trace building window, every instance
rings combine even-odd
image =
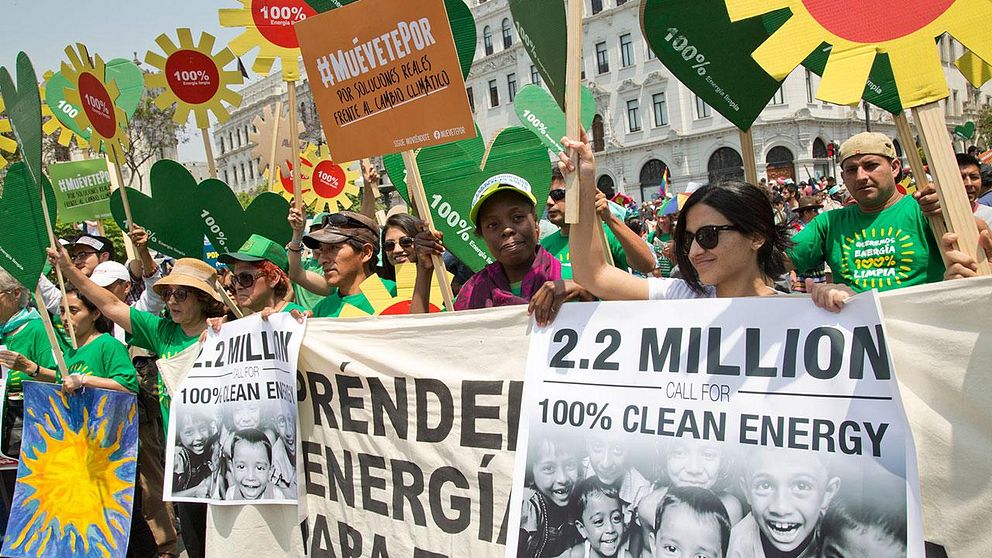
[[[490,108],[499,106],[499,96],[497,84],[497,80],[489,80],[489,86]]]
[[[471,110],[475,112],[474,92],[472,87],[470,86],[466,88],[467,95]]]
[[[783,90],[784,86],[780,85],[770,102],[771,105],[785,105],[784,95],[784,91]]]
[[[812,159],[828,159],[829,157],[828,150],[825,143],[821,138],[817,137],[814,141],[812,145]]]
[[[225,146],[224,139],[222,136],[218,138],[219,140],[219,150],[221,155],[225,154]]]
[[[603,4],[602,0],[591,0],[592,14],[596,14],[600,13],[603,9]]]
[[[668,170],[667,164],[657,159],[652,159],[645,163],[641,170],[639,175],[640,181],[640,190],[642,201],[648,201],[660,197],[660,187],[665,180],[665,176]]]
[[[609,56],[606,44],[606,42],[598,42],[595,46],[598,74],[609,73]]]
[[[711,109],[699,96],[695,96],[696,112],[696,118],[699,119],[706,118],[711,116]]]
[[[617,7],[624,5],[627,1],[628,0],[616,0],[616,3]]]
[[[503,48],[506,49],[510,48],[512,45],[512,39],[511,24],[509,18],[504,18],[502,21],[502,30]]]
[[[743,181],[745,177],[744,175],[743,160],[740,154],[735,149],[728,147],[721,147],[712,154],[707,164],[709,183],[716,184],[727,181]]]
[[[517,91],[517,83],[515,73],[507,74],[507,80],[508,96],[509,102],[513,102]]]
[[[484,27],[483,34],[483,38],[485,54],[489,55],[493,54],[492,31],[488,25]]]
[[[807,100],[808,103],[814,103],[815,98],[814,94],[813,79],[813,75],[810,70],[806,69],[805,72],[805,77]]]
[[[250,175],[250,177],[254,182],[255,176],[255,165],[249,164],[248,167]]]
[[[648,60],[653,60],[657,58],[657,56],[653,50],[650,45],[646,45],[646,49],[647,57]]]
[[[652,100],[654,121],[654,126],[659,127],[668,125],[666,93],[659,93],[652,96]]]
[[[228,143],[232,149],[236,148],[233,140],[233,133],[229,131],[228,138]]]
[[[634,60],[632,42],[631,34],[625,34],[620,36],[620,45],[621,67],[628,67],[634,65]]]
[[[598,114],[594,116],[592,124],[592,147],[595,152],[601,152],[605,150],[605,131],[603,121],[603,117]]]
[[[640,121],[638,100],[628,100],[626,104],[627,110],[628,128],[630,132],[637,132],[641,130],[641,125]]]
[[[229,175],[227,169],[225,169],[223,170],[224,182],[226,184],[230,184],[229,179]]]
[[[535,65],[531,65],[530,69],[531,77],[531,83],[537,85],[541,85],[541,79],[540,74]]]
[[[958,115],[960,112],[958,106],[958,100],[959,96],[957,90],[951,90],[951,104],[948,111],[948,115]]]

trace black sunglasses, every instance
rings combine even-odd
[[[235,284],[243,288],[251,288],[254,284],[256,279],[266,274],[260,272],[258,273],[242,272],[232,276],[232,279]]]
[[[181,287],[176,289],[167,288],[163,289],[161,294],[163,301],[168,301],[171,296],[177,302],[182,303],[186,301],[190,293],[188,289]]]
[[[414,239],[408,236],[404,236],[399,239],[398,244],[403,248],[411,248],[414,244]],[[386,240],[383,245],[385,250],[390,252],[394,250],[398,241],[392,240]]]
[[[331,214],[325,216],[322,222],[324,226],[345,227],[353,228],[356,227],[364,228],[378,234],[378,230],[359,220],[350,216],[339,213]]]
[[[549,191],[549,197],[554,201],[560,201],[566,198],[566,190],[559,188],[557,189],[553,189]]]
[[[700,228],[694,233],[685,230],[682,248],[687,255],[689,252],[694,239],[703,249],[710,250],[716,248],[719,242],[719,231],[740,231],[739,227],[735,225],[707,225]]]

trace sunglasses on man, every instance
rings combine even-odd
[[[685,230],[682,248],[686,254],[688,254],[694,240],[704,249],[711,250],[717,247],[719,243],[719,233],[722,231],[740,231],[739,227],[735,225],[707,225],[700,228],[694,233]]]
[[[549,196],[553,201],[557,202],[565,199],[566,195],[566,190],[561,188],[556,188],[558,189],[553,189],[549,191]]]

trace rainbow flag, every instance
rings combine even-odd
[[[661,182],[659,186],[659,198],[663,200],[666,196],[669,176],[669,171],[667,167],[666,167],[663,174]]]

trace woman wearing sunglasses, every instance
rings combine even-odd
[[[292,285],[287,274],[289,266],[286,250],[272,241],[254,233],[241,247],[237,252],[222,254],[217,260],[231,268],[231,279],[236,303],[244,310],[254,313],[269,309],[275,312],[290,312],[295,309],[304,312],[305,308],[288,300],[287,296]]]
[[[579,154],[579,175],[582,200],[579,223],[573,226],[570,238],[574,279],[602,300],[680,299],[710,297],[726,298],[776,295],[777,291],[772,287],[773,279],[785,273],[783,253],[789,242],[782,229],[776,226],[773,211],[767,197],[756,187],[745,183],[733,182],[703,186],[691,195],[683,208],[674,231],[674,253],[682,279],[638,278],[606,264],[601,244],[593,234],[595,208],[591,201],[595,195],[595,159],[584,134],[581,141],[563,139],[563,146]],[[821,284],[814,289],[814,302],[827,309],[839,310],[848,292],[840,286]],[[563,172],[576,172],[575,167],[564,154],[560,159]]]
[[[386,221],[383,233],[383,250],[384,258],[381,277],[395,281],[397,265],[410,262],[415,264],[417,260],[415,238],[419,231],[418,226],[418,219],[406,213],[398,213],[389,217]]]

